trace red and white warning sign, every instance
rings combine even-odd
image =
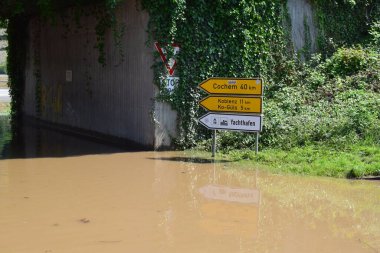
[[[175,55],[179,53],[180,49],[179,45],[177,44],[173,44],[171,45],[173,52],[173,57],[171,58],[168,59],[167,54],[167,52],[164,47],[163,47],[157,42],[155,42],[155,47],[158,52],[159,52],[160,56],[168,71],[169,75],[169,76],[173,76],[177,63],[175,58],[174,58]]]

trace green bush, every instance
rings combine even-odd
[[[360,48],[341,48],[336,51],[331,58],[327,60],[326,64],[326,71],[333,76],[341,76],[343,77],[356,74],[360,71],[362,71],[366,69],[370,66],[374,64],[379,57],[375,52],[371,50],[367,50]]]
[[[285,80],[279,81],[285,83],[275,86],[271,85],[266,93],[264,101],[264,127],[260,144],[265,147],[277,147],[288,149],[299,146],[322,143],[334,146],[341,146],[365,141],[380,144],[380,55],[371,49],[353,48],[341,48],[327,60],[323,61],[317,56],[308,64],[294,64]],[[254,134],[223,132],[219,136],[219,144],[223,149],[246,148],[252,148],[255,144]],[[295,81],[289,83],[290,79]]]
[[[375,46],[379,47],[380,45],[380,21],[376,22],[374,22],[371,26],[369,33],[370,33],[372,42]]]
[[[1,64],[0,65],[0,74],[7,74],[6,65],[5,63]]]

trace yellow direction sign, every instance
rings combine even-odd
[[[205,91],[212,94],[220,94],[243,95],[252,95],[263,96],[263,83],[262,79],[258,78],[245,79],[241,78],[210,78],[200,83],[199,87]]]
[[[202,100],[198,103],[207,110],[219,112],[226,112],[247,113],[257,113],[262,114],[262,98],[260,97],[227,96],[210,96]]]

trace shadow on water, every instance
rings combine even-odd
[[[211,159],[196,157],[161,157],[159,158],[150,158],[148,159],[155,160],[161,160],[165,161],[182,162],[189,163],[202,164],[223,163],[228,163],[232,161],[226,160],[221,160]]]
[[[140,151],[142,150],[132,146],[113,145],[101,140],[89,137],[83,137],[76,134],[72,134],[28,123],[23,126],[13,134],[11,130],[9,116],[0,116],[0,159],[42,158],[65,157],[88,155],[95,154],[108,154],[132,151]]]
[[[372,181],[376,181],[374,180],[379,181],[380,181],[380,176],[373,176],[371,177],[367,177],[361,179],[363,180]]]

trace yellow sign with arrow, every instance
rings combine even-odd
[[[200,105],[204,107],[207,110],[217,112],[226,112],[247,113],[255,113],[262,114],[262,97],[256,97],[234,96],[210,96],[200,101]]]
[[[201,89],[209,93],[214,94],[246,95],[250,95],[263,96],[263,90],[262,86],[263,82],[261,78],[246,78],[248,79],[240,78],[235,79],[227,78],[209,78],[201,83],[199,86]]]

